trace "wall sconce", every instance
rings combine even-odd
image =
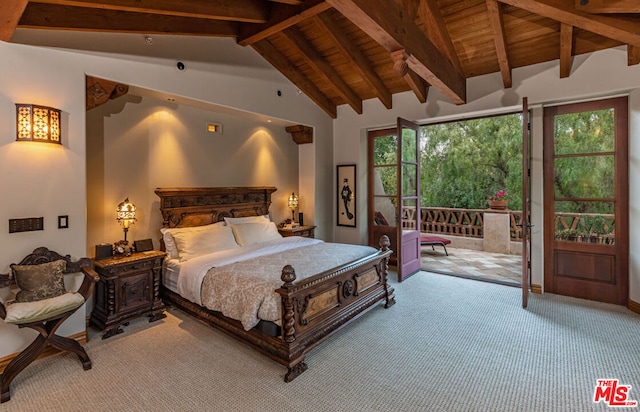
[[[130,224],[135,223],[136,219],[135,217],[136,207],[133,203],[131,203],[127,197],[124,201],[119,204],[116,209],[117,215],[117,221],[122,225],[124,234],[124,241],[127,242],[127,234]]]
[[[295,222],[295,210],[298,206],[299,202],[299,199],[297,195],[296,196],[294,192],[292,192],[288,199],[288,206],[292,211],[292,223]]]
[[[57,109],[48,107],[29,104],[16,104],[17,126],[17,132],[16,141],[33,141],[54,143],[61,144],[61,111]]]

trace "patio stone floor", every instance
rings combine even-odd
[[[501,254],[474,250],[446,247],[449,255],[447,257],[442,247],[435,245],[435,252],[431,246],[423,246],[421,250],[421,269],[427,271],[470,278],[515,286],[521,286],[521,255]]]

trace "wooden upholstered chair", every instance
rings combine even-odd
[[[10,362],[0,376],[0,403],[10,401],[10,386],[13,379],[39,356],[49,344],[60,350],[75,353],[81,360],[84,370],[91,369],[91,362],[85,350],[76,340],[54,334],[59,326],[83,305],[91,294],[98,276],[91,266],[91,260],[86,257],[72,262],[69,255],[63,256],[44,247],[36,249],[19,263],[11,265],[11,274],[0,274],[0,287],[18,286],[15,296],[0,302],[0,317],[7,323],[14,324],[21,328],[30,328],[39,333],[36,339]],[[80,272],[84,275],[82,284],[77,292],[67,292],[64,288],[64,274]]]

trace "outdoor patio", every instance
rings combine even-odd
[[[484,251],[447,247],[448,257],[441,246],[435,246],[435,251],[429,246],[422,246],[421,251],[421,268],[426,271],[477,279],[516,286],[521,286],[521,256],[508,254],[492,253]]]

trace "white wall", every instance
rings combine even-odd
[[[0,192],[4,196],[0,206],[0,247],[3,252],[0,258],[0,272],[7,273],[10,263],[16,262],[40,245],[77,258],[85,255],[94,245],[87,242],[87,189],[86,182],[87,162],[110,173],[103,158],[86,153],[85,100],[85,74],[178,96],[184,96],[204,102],[230,107],[313,127],[317,144],[332,144],[332,120],[308,98],[301,94],[283,77],[281,83],[261,80],[259,76],[241,77],[226,67],[217,74],[215,67],[191,68],[183,72],[176,71],[174,61],[151,60],[142,62],[129,61],[126,56],[105,57],[68,51],[0,42],[0,134]],[[15,142],[15,103],[32,103],[59,108],[63,111],[62,146]],[[315,192],[304,192],[307,204],[314,209],[318,236],[331,240],[331,201],[317,193],[325,189],[331,177],[309,178],[318,172],[333,169],[332,148],[318,150],[306,150],[313,159],[311,168],[300,168],[300,181],[315,180]],[[0,321],[0,358],[21,350],[32,338],[29,332]],[[8,218],[44,217],[44,231],[8,234]],[[66,336],[84,331],[84,317],[74,320],[68,320],[63,329]],[[57,229],[58,215],[69,215],[69,229]],[[117,224],[110,222],[108,226],[117,225],[97,237],[111,240],[111,231],[118,231]],[[103,197],[118,199],[123,193]],[[158,184],[147,176],[149,186]],[[283,90],[282,97],[277,96],[277,89]],[[150,135],[161,135],[150,128]],[[124,178],[136,180],[124,172]],[[246,75],[251,71],[237,71]],[[131,163],[131,156],[127,155],[126,160]]]
[[[357,201],[359,215],[358,228],[334,227],[334,241],[365,244],[367,240],[366,225],[366,129],[395,126],[397,116],[422,123],[501,112],[511,109],[519,109],[523,97],[528,97],[529,105],[535,107],[547,104],[610,96],[622,93],[633,92],[630,97],[630,130],[631,152],[630,181],[631,201],[630,228],[640,226],[640,213],[638,209],[640,185],[639,162],[640,150],[636,141],[640,138],[640,92],[634,91],[640,87],[640,65],[627,66],[626,48],[618,48],[575,57],[570,78],[560,79],[558,61],[550,62],[513,70],[513,88],[504,90],[500,73],[472,78],[467,81],[468,104],[457,106],[451,103],[434,89],[430,88],[427,103],[421,105],[411,92],[393,95],[393,109],[387,110],[377,99],[364,102],[362,115],[357,115],[349,106],[339,106],[338,117],[334,122],[334,158],[336,164],[357,162],[358,166],[359,188]],[[542,237],[542,192],[541,188],[542,156],[541,148],[542,128],[541,110],[535,109],[532,116],[533,154],[533,200],[532,211],[534,224],[533,241],[538,243],[533,254],[533,283],[543,285],[541,245]],[[640,303],[640,261],[635,257],[640,251],[640,238],[630,230],[630,299]]]

